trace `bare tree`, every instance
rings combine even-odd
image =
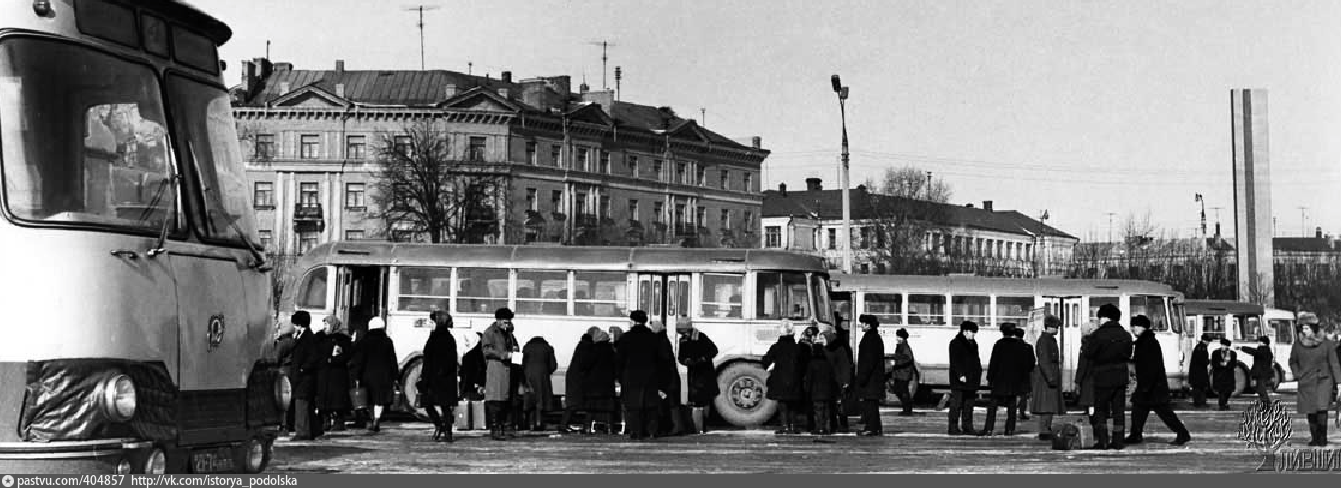
[[[389,230],[407,224],[426,237],[429,242],[480,243],[503,232],[497,225],[505,210],[509,175],[505,167],[487,163],[476,156],[463,158],[455,152],[453,141],[456,134],[442,129],[431,120],[408,125],[398,134],[382,134],[378,154],[380,169],[373,197]]]
[[[900,168],[888,168],[879,181],[868,181],[866,187],[871,190],[864,194],[865,202],[855,202],[868,208],[870,217],[868,226],[857,231],[855,251],[875,264],[875,271],[893,274],[943,274],[949,271],[946,263],[935,255],[935,246],[929,239],[933,233],[943,230],[946,217],[946,206],[951,194],[949,186],[942,181],[929,182],[925,172],[917,168],[909,166]]]

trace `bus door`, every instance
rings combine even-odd
[[[310,315],[313,329],[321,327],[321,319],[336,312],[337,275],[336,266],[317,266],[300,275],[294,282],[285,285],[298,287],[293,294],[295,311],[307,311]],[[288,323],[290,317],[278,317],[280,323]]]
[[[690,322],[690,299],[692,274],[639,274],[638,278],[639,294],[638,308],[646,312],[650,322],[658,322],[665,325],[664,333],[670,342],[679,374],[681,403],[687,402],[687,368],[678,363],[679,343],[676,328],[677,324]]]
[[[1045,314],[1057,316],[1062,321],[1063,326],[1059,331],[1057,338],[1062,372],[1062,391],[1074,390],[1074,380],[1079,348],[1080,329],[1079,325],[1082,321],[1078,314],[1081,296],[1044,296],[1044,304]]]
[[[383,267],[341,267],[336,270],[335,295],[335,314],[346,326],[350,335],[360,339],[366,332],[369,320],[374,317],[384,317],[386,309],[386,285],[390,269]]]

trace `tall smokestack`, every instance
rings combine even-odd
[[[1260,89],[1232,89],[1231,94],[1231,115],[1236,235],[1236,246],[1238,269],[1238,300],[1274,308],[1274,260],[1272,218],[1270,190],[1267,102],[1267,91]]]

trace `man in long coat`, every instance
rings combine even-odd
[[[914,355],[908,342],[909,334],[903,327],[896,331],[897,343],[893,359],[894,363],[892,368],[891,377],[894,383],[895,394],[899,398],[902,409],[899,416],[914,416],[912,394],[909,390],[911,380],[913,379],[916,368]]]
[[[671,374],[675,361],[669,350],[663,347],[662,340],[647,327],[648,315],[640,309],[630,313],[632,325],[629,331],[623,335],[616,350],[615,359],[615,369],[621,385],[621,398],[628,414],[627,425],[629,437],[634,440],[641,440],[657,434],[657,409],[662,399],[666,398],[670,389]]]
[[[951,394],[948,403],[949,435],[972,435],[976,433],[973,427],[973,402],[981,382],[982,367],[977,344],[974,338],[979,329],[977,324],[971,321],[966,321],[960,324],[960,332],[949,342],[949,369]]]
[[[1025,384],[1034,367],[1034,359],[1032,349],[1014,334],[1015,327],[1012,323],[1010,327],[1004,327],[1004,336],[995,343],[990,358],[987,373],[987,380],[991,390],[991,398],[988,408],[985,426],[979,435],[988,436],[993,435],[998,405],[1004,405],[1008,411],[1004,434],[1009,436],[1014,434],[1016,425],[1016,410],[1019,397],[1022,393],[1021,386]]]
[[[1053,315],[1047,315],[1044,319],[1044,329],[1035,344],[1036,367],[1032,376],[1032,393],[1030,410],[1038,416],[1039,432],[1038,439],[1043,440],[1051,440],[1053,436],[1052,422],[1053,416],[1066,413],[1061,384],[1061,362],[1059,345],[1056,337],[1062,326],[1061,319]]]
[[[1328,443],[1327,436],[1328,431],[1327,416],[1336,395],[1338,383],[1341,383],[1341,363],[1338,359],[1336,345],[1326,339],[1321,330],[1317,316],[1311,313],[1301,313],[1299,319],[1301,327],[1298,340],[1292,347],[1289,365],[1298,383],[1297,412],[1307,416],[1311,437],[1309,447],[1326,447]]]
[[[795,340],[793,327],[789,321],[784,321],[777,341],[771,346],[762,359],[762,368],[772,368],[765,382],[766,391],[765,398],[776,401],[781,427],[775,434],[796,434],[801,432],[796,426],[795,416],[800,412],[799,402],[803,400],[802,381],[803,366],[800,362],[799,347]]]
[[[1131,319],[1132,332],[1137,338],[1134,344],[1134,352],[1132,360],[1135,366],[1137,386],[1132,398],[1132,416],[1131,434],[1123,441],[1128,444],[1138,444],[1143,442],[1142,431],[1149,414],[1153,410],[1171,431],[1178,435],[1171,445],[1180,446],[1190,441],[1190,434],[1171,407],[1165,367],[1161,347],[1150,327],[1150,320],[1145,315],[1137,315]]]
[[[535,431],[544,431],[543,416],[553,403],[553,392],[552,375],[557,369],[557,362],[553,348],[543,337],[535,336],[526,343],[522,350],[523,359],[522,366],[524,373],[524,384],[528,391],[526,395],[524,409],[529,415],[529,427]]]
[[[495,313],[495,321],[485,332],[481,340],[481,348],[487,363],[486,371],[485,392],[486,409],[491,413],[491,437],[495,440],[506,440],[506,430],[511,401],[512,384],[511,373],[511,363],[512,353],[518,351],[519,347],[513,334],[512,311],[507,308],[500,308]]]
[[[291,324],[285,324],[278,328],[274,342],[275,353],[277,364],[287,372],[291,371],[293,349],[296,344],[295,336],[296,328]],[[292,433],[294,429],[294,398],[291,394],[290,400],[286,407],[282,431]]]
[[[1081,356],[1089,361],[1089,374],[1093,377],[1095,411],[1090,420],[1096,441],[1095,449],[1121,449],[1125,427],[1126,388],[1129,381],[1129,365],[1132,355],[1132,341],[1130,333],[1120,325],[1121,310],[1111,304],[1103,304],[1095,315],[1100,319],[1109,319],[1090,335],[1090,340],[1082,345]],[[1111,415],[1113,425],[1111,438],[1107,423]]]
[[[454,420],[454,408],[458,402],[458,361],[456,340],[452,333],[453,320],[448,312],[439,310],[430,313],[430,320],[436,325],[423,347],[422,377],[419,385],[406,385],[417,388],[421,396],[421,404],[435,426],[434,441],[453,442],[452,429]]]
[[[826,343],[825,350],[826,357],[833,368],[835,384],[838,388],[834,398],[829,407],[829,427],[832,431],[845,433],[849,431],[848,418],[844,403],[847,397],[853,378],[853,354],[845,336],[841,330],[837,332],[826,332],[824,335]]]
[[[295,413],[295,441],[313,440],[322,434],[315,410],[317,375],[321,360],[320,353],[322,342],[320,338],[310,330],[310,313],[303,311],[292,314],[291,321],[295,327],[294,339],[289,374]]]
[[[1235,373],[1238,369],[1237,353],[1231,349],[1231,341],[1227,339],[1221,339],[1219,348],[1211,354],[1212,385],[1218,396],[1218,410],[1223,411],[1229,410],[1228,402],[1232,395],[1238,392],[1235,377]]]
[[[1208,348],[1213,339],[1209,334],[1202,334],[1199,342],[1194,348],[1190,359],[1188,377],[1192,395],[1194,407],[1207,407],[1207,392],[1211,389],[1210,368],[1210,353]]]
[[[561,418],[559,430],[564,433],[570,433],[574,431],[571,427],[573,418],[583,410],[583,403],[584,397],[582,388],[583,378],[580,365],[585,356],[589,354],[592,346],[592,334],[601,330],[597,327],[591,327],[580,338],[571,355],[570,361],[565,374],[564,410]]]
[[[859,319],[863,333],[858,348],[858,357],[854,387],[862,407],[862,416],[863,429],[857,435],[866,436],[880,436],[884,434],[879,414],[879,402],[884,398],[886,380],[884,356],[884,343],[878,332],[878,319],[873,315],[861,315]]]

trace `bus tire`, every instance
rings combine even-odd
[[[1273,365],[1274,375],[1269,385],[1269,392],[1276,393],[1285,376],[1283,370],[1278,363]]]
[[[1240,362],[1234,370],[1234,394],[1245,394],[1251,392],[1251,385],[1249,380],[1248,368]]]
[[[419,395],[418,389],[415,385],[420,379],[422,372],[422,358],[416,358],[409,363],[405,368],[401,376],[400,388],[402,393],[405,410],[411,413],[420,421],[427,421],[429,418],[425,409],[415,405]]]
[[[766,383],[769,373],[760,364],[752,362],[738,362],[727,366],[718,373],[717,379],[720,392],[713,403],[718,413],[726,422],[736,426],[750,427],[762,425],[769,421],[776,411],[777,405],[775,401],[766,398]]]

